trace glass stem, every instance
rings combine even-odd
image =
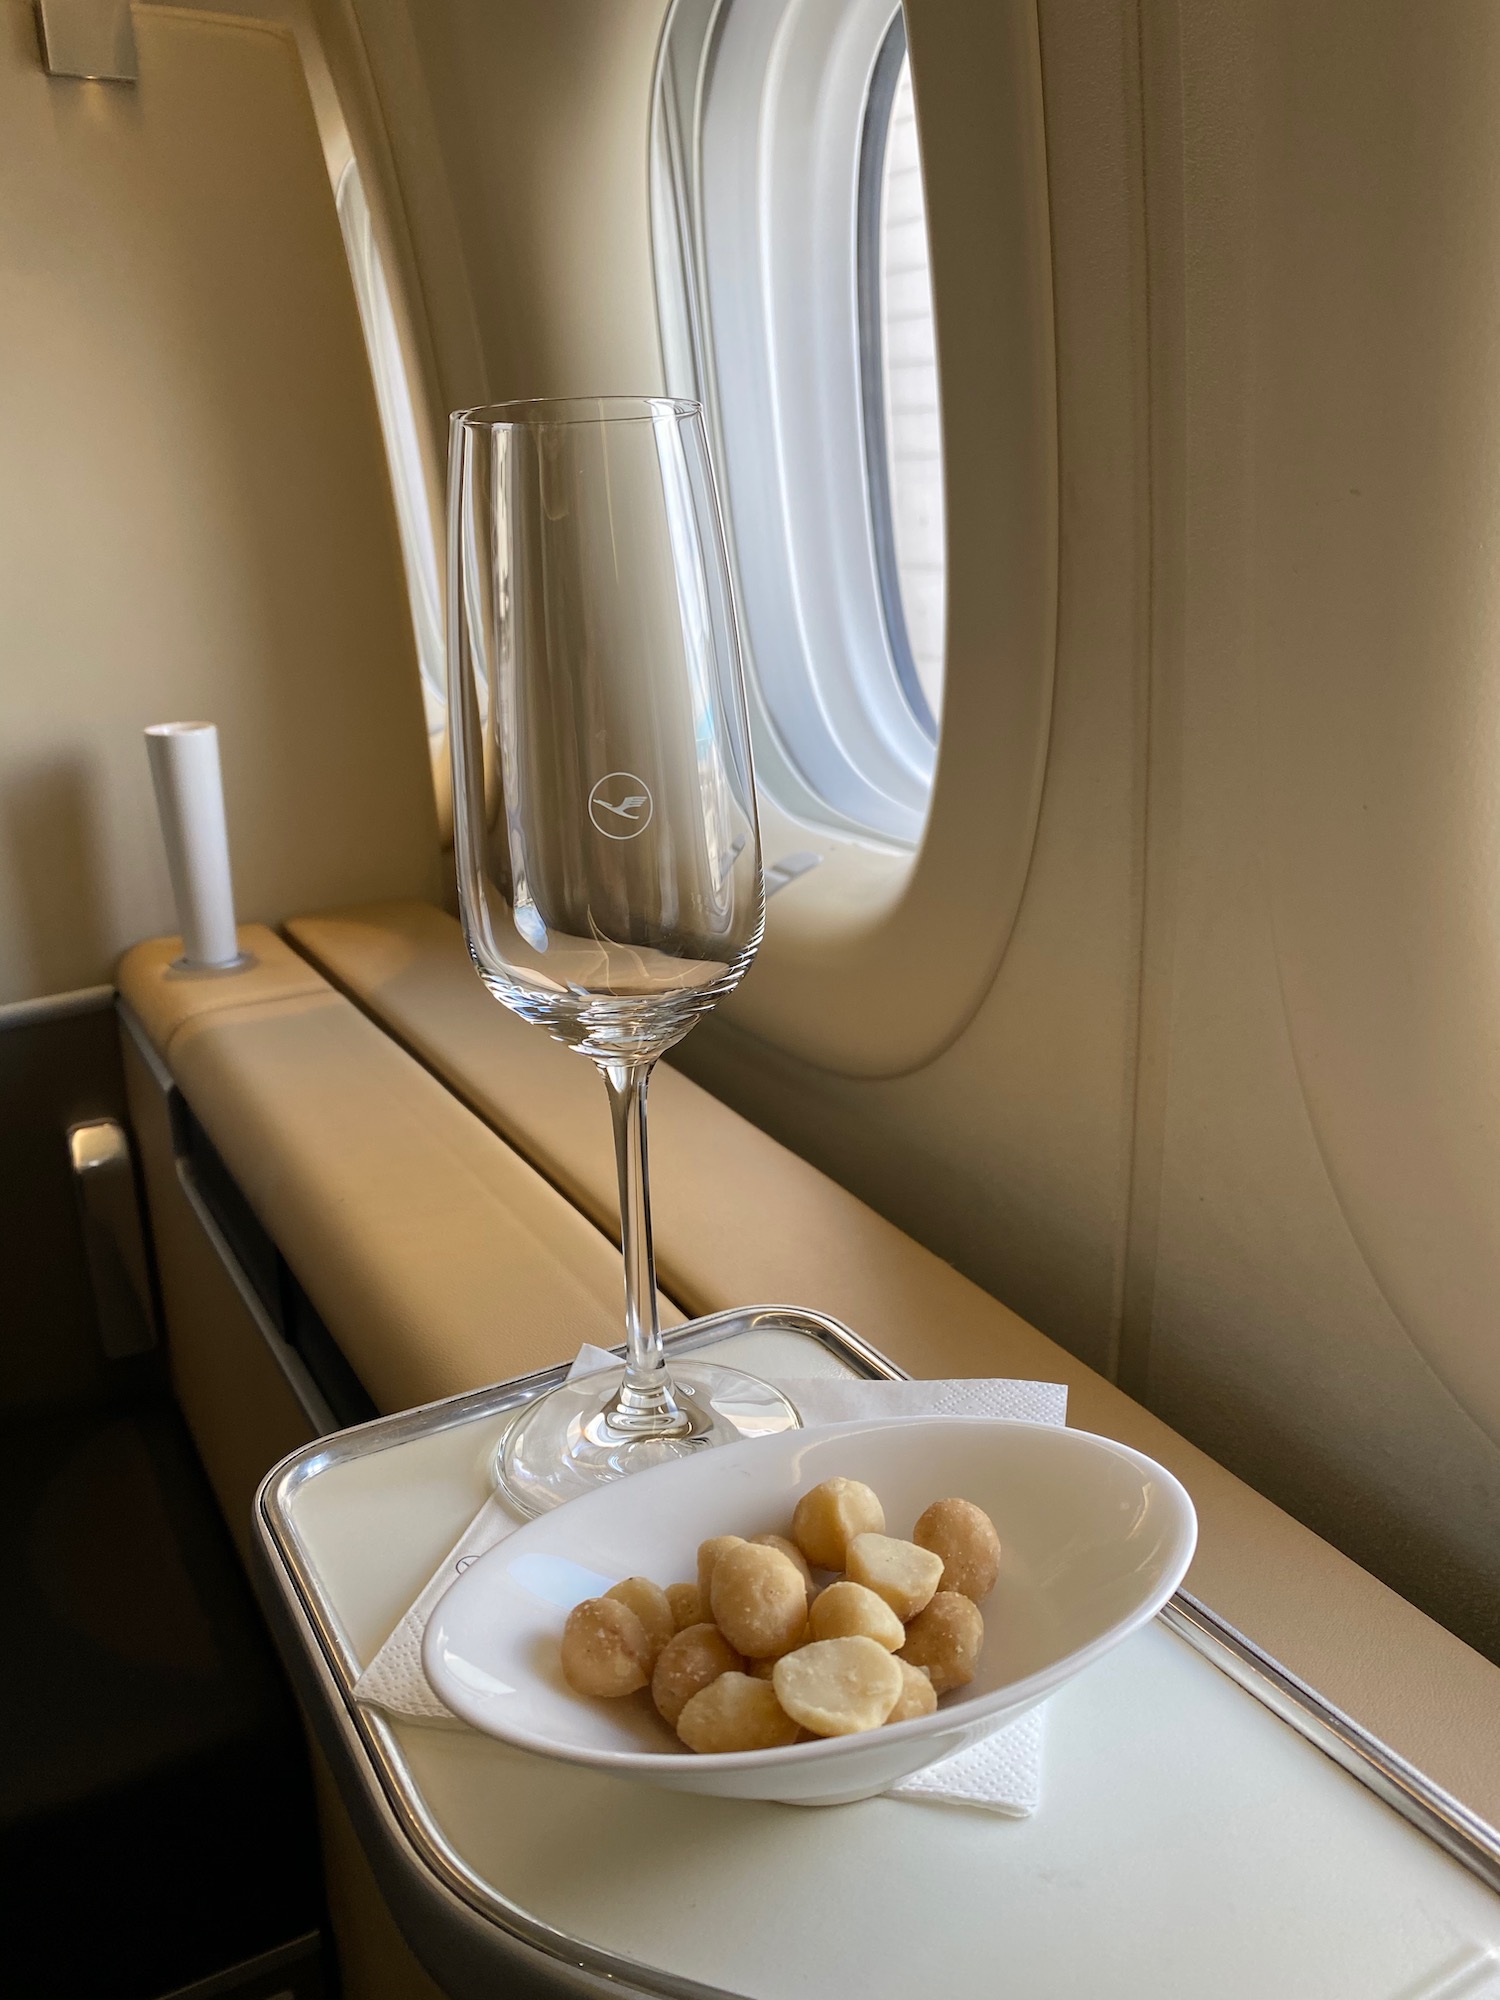
[[[640,1062],[619,1061],[600,1065],[609,1092],[618,1174],[626,1316],[626,1361],[623,1380],[607,1418],[611,1428],[633,1436],[672,1436],[686,1434],[692,1423],[675,1401],[665,1359],[658,1312],[651,1224],[646,1115],[647,1088],[654,1059]]]

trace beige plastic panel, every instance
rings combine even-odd
[[[205,717],[219,723],[240,913],[265,919],[329,896],[430,891],[438,878],[436,825],[409,616],[367,363],[303,70],[290,34],[272,25],[137,6],[140,84],[113,86],[50,79],[40,67],[29,0],[0,0],[0,596],[7,668],[0,678],[0,1001],[98,982],[126,942],[173,926],[140,729],[151,721]]]
[[[1496,420],[1494,231],[1500,22],[1483,0],[1357,10],[1242,4],[1088,7],[1043,0],[1040,8],[1057,332],[1062,541],[1055,711],[1033,864],[1009,948],[991,992],[963,1038],[921,1073],[858,1085],[793,1060],[715,1019],[682,1045],[682,1066],[1153,1406],[1174,1425],[1475,1643],[1500,1657],[1500,1343],[1493,1326],[1500,1267],[1494,793]],[[967,6],[935,6],[926,33],[963,33]]]
[[[1120,1438],[1158,1457],[1185,1481],[1199,1510],[1201,1535],[1189,1586],[1326,1694],[1486,1813],[1500,1816],[1500,1736],[1491,1725],[1500,1673],[939,1259],[675,1071],[662,1068],[651,1085],[656,1241],[664,1284],[690,1313],[777,1299],[819,1307],[846,1321],[916,1375],[1003,1373],[1068,1383],[1072,1423]],[[602,1226],[613,1227],[616,1194],[603,1086],[588,1064],[496,1005],[476,978],[455,921],[431,907],[385,905],[293,921],[295,940]],[[387,1271],[395,1271],[390,1245],[381,1252]]]
[[[1260,801],[1274,934],[1295,1060],[1324,1163],[1355,1240],[1394,1315],[1468,1412],[1500,1444],[1500,1215],[1500,847],[1496,840],[1500,739],[1500,566],[1492,543],[1500,502],[1500,378],[1494,365],[1500,274],[1494,255],[1500,136],[1492,111],[1500,78],[1500,17],[1491,5],[1449,3],[1397,38],[1405,10],[1376,7],[1383,28],[1351,73],[1346,40],[1318,8],[1293,13],[1259,43],[1251,86],[1268,160],[1247,184],[1245,267],[1257,304],[1243,357],[1253,369],[1257,440],[1244,462],[1251,558],[1248,643],[1261,704]],[[1309,85],[1328,94],[1316,120],[1303,107]]]

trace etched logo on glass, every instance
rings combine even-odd
[[[589,795],[588,810],[593,825],[605,837],[618,840],[632,839],[644,831],[652,817],[653,803],[649,787],[635,774],[627,770],[608,773],[596,782]]]

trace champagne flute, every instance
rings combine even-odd
[[[456,862],[464,929],[479,975],[497,1000],[598,1065],[608,1091],[617,1159],[625,1285],[625,1367],[565,1384],[530,1405],[507,1434],[496,1469],[501,1489],[524,1514],[535,1514],[608,1480],[710,1445],[796,1426],[797,1412],[775,1388],[736,1369],[685,1359],[666,1365],[658,1316],[649,1203],[645,1097],[653,1063],[744,976],[763,933],[764,899],[748,728],[727,559],[700,406],[685,400],[611,397],[510,403],[455,413],[451,428],[449,516],[449,682]]]

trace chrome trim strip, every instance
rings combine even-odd
[[[1180,1590],[1159,1615],[1161,1621],[1263,1704],[1496,1893],[1500,1895],[1500,1833],[1188,1593]]]
[[[123,997],[116,995],[116,1013],[120,1027],[127,1035],[155,1083],[164,1096],[170,1096],[176,1089],[175,1081],[136,1013]]]
[[[369,1771],[353,1756],[344,1771],[368,1796],[388,1834],[403,1844],[388,1858],[416,1878],[422,1873],[517,1945],[618,1990],[659,2000],[738,2000],[734,1995],[620,1957],[553,1929],[507,1899],[472,1871],[447,1840],[407,1774],[399,1740],[386,1718],[352,1700],[361,1665],[331,1605],[320,1591],[289,1505],[302,1485],[333,1465],[384,1450],[414,1438],[516,1409],[564,1379],[567,1367],[561,1366],[361,1425],[292,1454],[266,1476],[257,1495],[253,1521],[265,1572],[274,1582],[273,1620],[285,1632],[290,1620],[325,1699],[338,1705],[330,1719],[345,1743],[357,1742]],[[1180,1591],[1159,1614],[1165,1625],[1494,1891],[1500,1894],[1500,1835],[1188,1594]],[[867,1379],[909,1379],[867,1342],[827,1315],[783,1305],[723,1311],[668,1333],[667,1347],[688,1351],[734,1334],[760,1329],[801,1332]]]
[[[105,1118],[73,1124],[67,1131],[68,1154],[84,1248],[84,1259],[94,1303],[100,1344],[107,1359],[121,1359],[149,1351],[158,1341],[147,1250],[130,1139],[117,1119]]]
[[[106,1010],[116,998],[113,986],[101,985],[59,994],[0,1004],[0,1031]]]

